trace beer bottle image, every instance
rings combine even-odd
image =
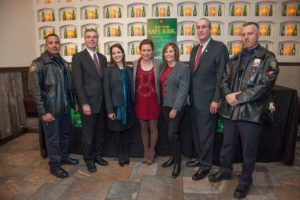
[[[218,16],[222,16],[222,12],[221,5],[219,5],[218,12]]]
[[[196,5],[194,5],[193,12],[193,16],[197,16],[197,10]]]
[[[131,51],[131,55],[135,55],[135,51],[134,44],[132,44]]]
[[[120,6],[118,9],[118,18],[122,18],[122,14]]]
[[[269,16],[273,16],[273,7],[274,6],[270,5],[269,14]]]
[[[268,51],[268,44],[267,42],[265,47]]]
[[[66,13],[64,9],[63,14],[63,21],[66,21]]]
[[[99,52],[99,45],[97,43],[96,47],[95,51],[96,49],[96,52]]]
[[[285,25],[283,24],[281,28],[281,36],[285,36]]]
[[[157,5],[155,11],[155,16],[158,17],[159,16],[159,12],[158,7]]]
[[[284,46],[285,45],[281,44],[280,53],[280,55],[284,55]]]
[[[218,23],[217,34],[217,35],[221,35],[220,23],[219,25]]]
[[[134,7],[132,5],[131,10],[131,18],[134,18]]]
[[[55,34],[55,29],[53,28],[52,30],[52,34]]]
[[[300,4],[298,4],[296,12],[296,16],[300,16]]]
[[[206,4],[205,9],[204,15],[207,16],[208,16],[208,4],[207,6]]]
[[[142,17],[146,17],[146,13],[145,6],[143,6],[142,11]]]
[[[180,16],[184,16],[183,5],[181,5],[180,12]]]
[[[183,43],[181,43],[180,48],[180,55],[183,55],[184,51]]]
[[[107,37],[111,37],[111,33],[109,25],[107,28]]]
[[[43,33],[43,39],[45,39],[47,35],[46,34],[46,30],[44,28]]]
[[[233,3],[231,10],[231,16],[235,16],[235,8]]]
[[[88,18],[87,13],[87,9],[85,9],[84,14],[84,19],[87,19]]]
[[[75,49],[75,53],[78,53],[78,48],[76,44]]]
[[[229,55],[232,55],[232,44],[229,45],[229,51],[228,49]]]
[[[98,34],[98,29],[96,25],[95,30]]]
[[[65,44],[64,49],[64,55],[67,56],[68,56],[67,51],[67,46]]]
[[[296,54],[296,46],[297,45],[293,44],[292,52],[292,56],[295,56]]]
[[[192,28],[192,35],[195,35],[195,25],[193,23]]]
[[[180,35],[184,35],[184,33],[183,24],[182,26],[181,24]]]
[[[107,53],[105,54],[110,55],[110,44],[108,44],[107,47]]]
[[[52,13],[52,21],[55,21],[55,15],[53,10]]]
[[[282,14],[284,16],[286,16],[287,8],[286,4],[284,4]]]
[[[167,16],[170,16],[170,6],[167,6]]]
[[[234,36],[234,25],[231,25],[230,34],[232,36]]]
[[[255,12],[255,16],[259,16],[259,4],[257,4],[256,7]]]
[[[270,36],[271,34],[271,25],[269,23],[267,30],[267,36]]]
[[[73,9],[72,14],[72,20],[75,20],[76,18],[75,11]]]
[[[106,8],[106,18],[109,18],[109,8]]]
[[[295,24],[294,29],[293,36],[297,36],[297,24]]]
[[[145,36],[145,30],[144,25],[142,25],[142,29],[141,34],[143,36]]]
[[[117,36],[121,36],[121,30],[119,25],[117,31]]]
[[[67,33],[67,29],[65,27],[64,29],[64,38],[68,38]]]
[[[134,28],[132,24],[131,29],[131,36],[134,36]]]
[[[43,11],[41,13],[41,21],[44,22],[45,20],[45,15]]]
[[[244,5],[243,14],[243,16],[247,16],[247,9],[246,5]]]
[[[95,19],[98,19],[98,11],[95,7]]]
[[[74,28],[74,38],[77,38],[77,30],[78,29]]]

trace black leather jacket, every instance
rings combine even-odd
[[[230,59],[223,73],[220,85],[221,98],[218,111],[220,115],[227,119],[235,120],[239,120],[257,123],[261,123],[263,113],[266,109],[269,98],[279,72],[278,63],[273,53],[260,46],[259,46],[255,54],[251,57],[249,59],[242,74],[240,83],[237,80],[237,72],[240,66],[240,62],[242,53],[240,53]],[[240,88],[241,94],[237,96],[238,104],[232,108],[226,101],[225,97],[229,94],[235,92],[235,88]],[[238,87],[234,84],[241,83]]]
[[[64,70],[53,60],[48,52],[44,52],[41,56],[37,58],[33,61],[29,70],[28,81],[28,87],[29,91],[33,98],[37,107],[38,114],[41,115],[48,113],[50,113],[55,116],[56,115],[62,114],[67,112],[68,106],[74,106],[75,102],[75,94],[72,88],[71,74],[71,70],[67,62],[64,59],[63,61],[65,68],[69,88],[65,88],[64,79]]]

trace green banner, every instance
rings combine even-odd
[[[176,43],[177,41],[177,19],[175,18],[167,18],[169,19],[161,18],[156,18],[154,19],[148,19],[147,24],[148,35],[148,39],[151,39],[154,43],[154,57],[157,59],[162,59],[162,50],[164,45],[169,42],[172,42]]]

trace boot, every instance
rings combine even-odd
[[[176,163],[173,170],[172,174],[172,178],[176,178],[180,173],[181,169],[181,163]]]
[[[170,155],[168,160],[162,164],[162,167],[165,168],[171,166],[174,162],[173,157],[174,156]]]

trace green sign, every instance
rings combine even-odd
[[[172,42],[176,43],[177,41],[177,19],[175,18],[167,18],[169,19],[161,18],[156,18],[154,19],[148,19],[147,24],[148,35],[148,39],[151,39],[154,43],[154,57],[157,59],[162,59],[162,52],[163,46],[167,43]]]

